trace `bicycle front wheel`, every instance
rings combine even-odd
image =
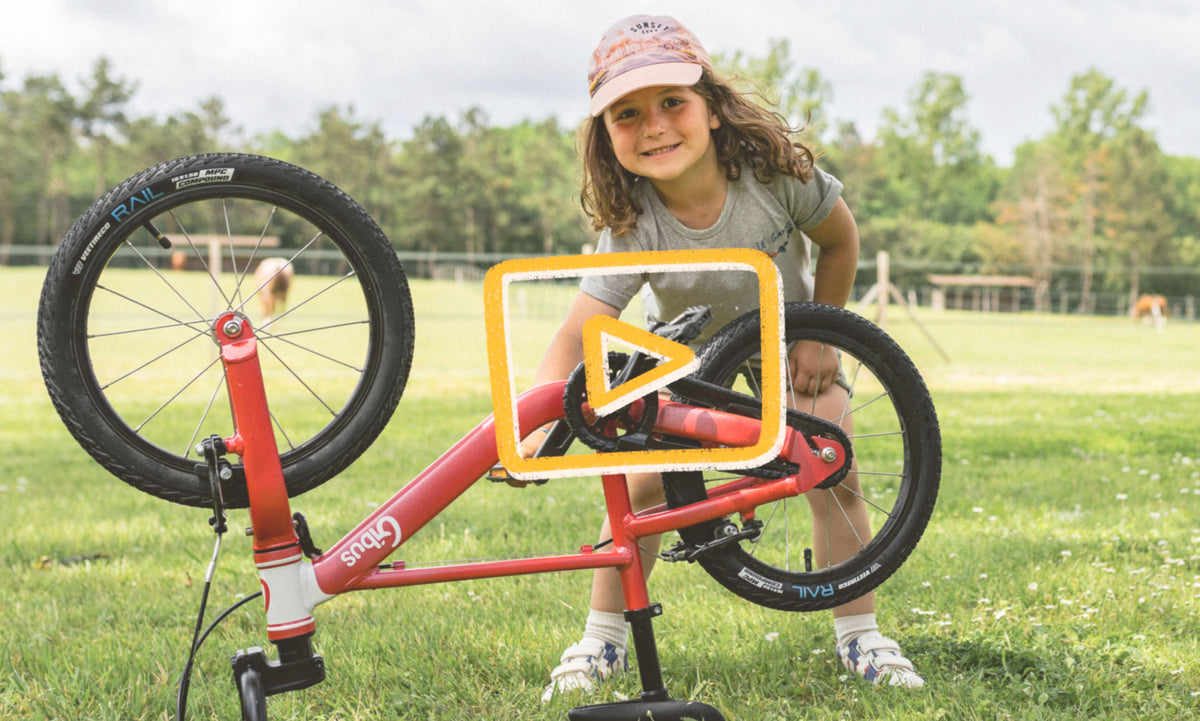
[[[839,424],[851,439],[854,461],[851,472],[837,485],[756,509],[755,518],[764,524],[757,538],[712,547],[697,558],[702,567],[726,588],[755,603],[780,610],[811,611],[835,607],[859,597],[878,586],[904,562],[923,533],[933,510],[940,478],[941,448],[937,416],[924,382],[904,351],[875,325],[843,309],[811,303],[786,303],[784,342],[811,341],[836,349],[842,374],[839,384],[817,398],[789,391],[788,406]],[[724,385],[751,396],[760,397],[758,352],[761,344],[758,311],[742,316],[713,336],[700,351],[697,379]],[[664,473],[663,481],[668,505],[674,508],[703,500],[720,476],[694,472]],[[679,531],[689,545],[698,546],[720,539],[729,528],[729,520],[719,519]]]
[[[138,173],[98,200],[70,229],[49,267],[39,306],[38,347],[42,371],[51,399],[73,437],[105,468],[136,488],[171,501],[200,507],[212,504],[208,480],[197,475],[196,442],[211,434],[230,436],[234,430],[223,367],[211,326],[219,314],[235,310],[253,323],[285,479],[290,496],[310,490],[345,468],[371,444],[393,413],[405,385],[412,360],[414,324],[411,298],[403,270],[387,238],[364,210],[332,184],[300,168],[275,160],[248,155],[210,154],[173,160]],[[237,508],[247,503],[243,468],[238,463],[222,490],[226,504]],[[255,277],[260,265],[275,265]]]

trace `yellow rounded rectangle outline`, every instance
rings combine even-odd
[[[724,249],[634,252],[518,259],[503,262],[488,270],[484,285],[485,320],[491,385],[499,459],[511,476],[524,480],[598,474],[753,468],[772,460],[782,448],[786,432],[783,378],[785,360],[782,339],[782,287],[777,266],[764,252],[749,249]],[[511,282],[608,274],[721,271],[726,270],[753,271],[758,279],[759,293],[762,372],[762,425],[757,443],[752,446],[699,449],[666,449],[534,458],[521,458],[518,452],[519,432],[508,318],[508,290]]]

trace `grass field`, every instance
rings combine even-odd
[[[1124,319],[959,314],[921,315],[948,362],[904,314],[893,308],[889,328],[926,374],[941,418],[945,453],[942,493],[928,532],[910,560],[878,593],[883,630],[900,640],[929,683],[921,692],[873,688],[849,678],[833,659],[829,614],[791,615],[760,609],[726,593],[694,565],[659,567],[650,590],[667,612],[655,623],[667,684],[674,695],[712,703],[731,719],[1179,719],[1200,713],[1200,415],[1200,326],[1171,322],[1162,333]],[[0,719],[165,719],[173,717],[174,687],[190,635],[212,538],[206,512],[167,504],[133,490],[102,470],[72,441],[50,407],[37,370],[33,327],[41,271],[0,269]],[[536,699],[563,647],[576,639],[585,613],[589,574],[573,573],[351,594],[318,608],[317,650],[326,658],[330,678],[313,689],[270,699],[272,719],[562,719],[572,701],[540,705]],[[412,378],[394,420],[376,445],[341,477],[294,501],[309,517],[318,545],[331,543],[490,411],[480,287],[417,281],[418,343]],[[522,490],[482,482],[405,548],[405,558],[486,556],[560,549],[592,541],[602,511],[597,485],[583,478]],[[234,614],[204,646],[194,680],[189,719],[238,718],[227,658],[236,649],[267,644],[257,603]],[[257,588],[245,537],[229,534],[209,608],[218,610]],[[627,674],[578,704],[638,693],[637,674]],[[529,333],[550,333],[558,312],[553,302],[531,319]],[[526,374],[541,351],[531,343],[516,361]],[[232,527],[246,526],[245,512],[233,513]]]

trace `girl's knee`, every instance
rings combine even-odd
[[[627,483],[629,489],[631,504],[634,510],[642,510],[665,502],[660,475],[655,473],[648,474],[628,474]]]

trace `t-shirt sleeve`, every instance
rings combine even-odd
[[[579,288],[593,298],[619,309],[624,309],[646,281],[646,273],[623,273],[619,274],[605,273],[606,274],[584,275]],[[598,238],[596,253],[630,252],[642,249],[626,238],[614,239],[606,228]]]
[[[819,225],[829,216],[843,191],[843,185],[837,178],[818,167],[814,167],[813,178],[805,184],[798,181],[787,183],[788,193],[788,207],[797,226],[801,231],[807,231]]]

